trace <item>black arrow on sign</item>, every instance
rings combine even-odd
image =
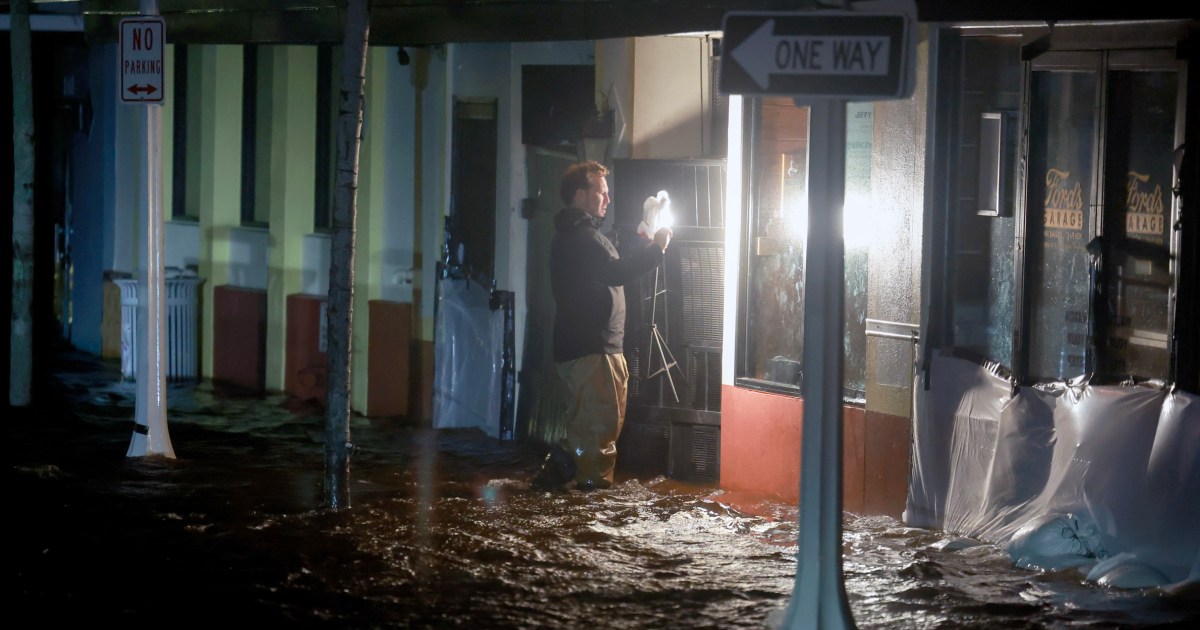
[[[140,93],[144,93],[150,95],[156,92],[157,88],[153,85],[135,85],[128,88],[128,91],[136,95]]]

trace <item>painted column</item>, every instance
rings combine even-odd
[[[267,338],[265,386],[270,391],[283,391],[285,386],[287,296],[300,292],[303,285],[303,237],[314,229],[316,126],[316,46],[267,46],[260,49],[260,64],[264,58],[269,59],[259,70],[271,73],[270,92],[273,96],[268,111],[269,138],[260,134],[259,139],[269,143],[269,163],[267,178],[270,233],[267,297]]]
[[[202,376],[212,378],[214,339],[214,288],[230,283],[231,233],[240,227],[241,215],[243,53],[242,46],[220,45],[199,47],[197,72],[201,78],[199,105],[200,122],[197,141],[191,146],[198,147],[199,175],[200,277],[204,278],[202,306]]]
[[[394,48],[370,47],[367,54],[363,138],[359,160],[359,187],[357,201],[357,237],[355,257],[354,317],[352,334],[351,409],[364,414],[367,407],[368,380],[371,376],[368,361],[370,318],[369,301],[380,298],[386,238],[385,208],[390,205],[385,186],[389,176],[386,155],[387,147],[392,140],[387,105],[389,64],[397,64]]]

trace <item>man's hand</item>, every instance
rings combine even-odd
[[[665,227],[658,230],[654,235],[653,242],[665,253],[673,233],[670,228]]]

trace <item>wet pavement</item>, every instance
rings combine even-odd
[[[473,430],[429,430],[392,420],[352,419],[351,509],[333,512],[322,509],[324,411],[279,395],[245,397],[219,392],[207,383],[169,388],[169,433],[177,458],[126,458],[134,411],[133,385],[120,382],[119,366],[79,353],[63,353],[54,360],[54,378],[41,383],[35,409],[9,410],[7,591],[16,617],[31,625],[112,621],[136,627],[260,622],[298,626],[442,628],[758,628],[776,621],[795,583],[796,506],[663,479],[619,476],[614,488],[592,492],[540,492],[527,487],[544,451],[536,444],[500,442]],[[1086,583],[1075,572],[1036,573],[1014,567],[1004,552],[986,544],[958,551],[941,532],[910,528],[891,518],[845,516],[844,565],[850,611],[861,628],[1120,627],[1188,627],[1200,620],[1199,601],[1148,591],[1109,589]]]

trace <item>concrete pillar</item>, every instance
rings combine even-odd
[[[317,52],[315,46],[266,46],[259,49],[260,73],[269,73],[271,97],[266,105],[265,129],[260,129],[258,140],[269,145],[269,163],[264,172],[260,164],[259,179],[267,188],[266,202],[269,208],[270,241],[267,298],[268,323],[265,385],[269,391],[284,390],[286,361],[286,312],[288,296],[302,289],[303,237],[312,231],[314,222],[316,127],[316,70]]]
[[[202,289],[201,373],[204,378],[212,378],[213,357],[214,289],[229,282],[231,232],[240,227],[241,213],[243,55],[241,46],[216,45],[192,47],[189,56],[197,61],[189,70],[189,76],[197,76],[201,80],[199,98],[194,101],[200,124],[189,130],[189,144],[196,163],[199,169],[196,184],[200,229],[200,277],[205,279]]]

